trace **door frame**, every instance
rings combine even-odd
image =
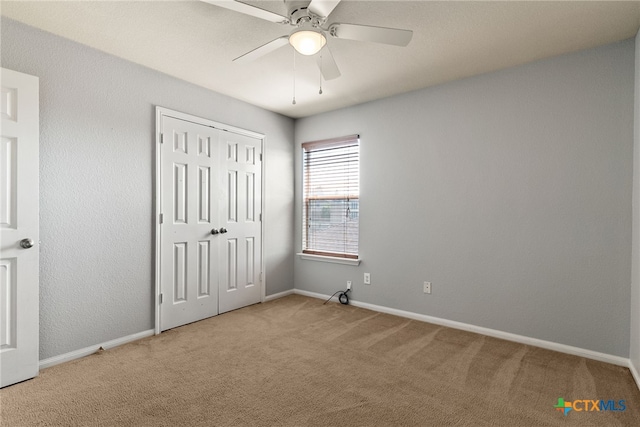
[[[264,241],[265,219],[264,211],[265,199],[265,164],[266,160],[265,145],[265,135],[257,132],[248,130],[211,120],[159,106],[155,106],[155,148],[156,152],[155,171],[154,194],[155,203],[154,210],[155,252],[155,266],[154,270],[155,278],[155,324],[154,328],[156,336],[161,333],[160,314],[161,276],[160,272],[161,264],[161,224],[160,219],[162,203],[161,168],[161,159],[162,117],[169,117],[194,123],[217,129],[251,137],[260,140],[263,157],[261,167],[261,206],[262,217],[260,231],[261,238],[260,253],[260,272],[261,302],[265,302],[266,294],[266,281],[264,249]]]

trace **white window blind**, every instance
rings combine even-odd
[[[358,258],[359,218],[359,135],[353,135],[347,137],[303,143],[304,206],[303,211],[303,253],[348,258]]]

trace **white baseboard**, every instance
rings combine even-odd
[[[396,309],[357,301],[350,299],[349,304],[358,307],[411,319],[439,325],[498,338],[519,343],[587,358],[629,368],[634,372],[629,359],[617,356],[562,344],[515,334],[469,324]],[[327,300],[330,296],[302,290],[294,289],[295,294]],[[640,388],[640,384],[636,370],[635,378]]]
[[[116,339],[100,344],[98,344],[46,359],[40,360],[38,368],[43,369],[90,355],[96,352],[101,348],[105,350],[109,349],[131,342],[154,335],[155,331],[152,329]]]
[[[638,388],[640,389],[640,371],[638,367],[637,368],[631,359],[629,361],[629,368]]]
[[[264,298],[264,302],[266,302],[281,298],[295,293],[293,289],[290,290],[274,294],[267,296]]]
[[[640,390],[640,372],[630,359],[548,341],[524,336],[464,323],[435,317],[386,307],[357,301],[350,299],[350,305],[375,311],[411,319],[467,331],[515,342],[587,358],[629,368],[638,387]],[[101,348],[107,350],[131,342],[154,335],[156,331],[152,329],[109,341],[104,343],[91,346],[64,354],[41,360],[38,368],[43,369],[93,354]],[[270,301],[290,295],[296,294],[326,300],[330,296],[317,293],[296,289],[265,296],[265,302]]]

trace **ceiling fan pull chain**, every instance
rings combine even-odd
[[[323,73],[322,64],[323,64],[322,57],[322,51],[321,50],[320,55],[319,80],[320,82],[319,87],[319,95],[322,95],[323,91],[322,90],[322,71]]]
[[[295,81],[296,77],[296,52],[294,48],[293,53],[293,97],[292,104],[295,105],[296,103],[295,95],[296,87]]]

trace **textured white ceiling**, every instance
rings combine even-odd
[[[633,37],[640,26],[640,2],[580,1],[540,2],[507,1],[503,2],[457,1],[376,1],[342,0],[328,21],[410,29],[414,31],[413,39],[406,48],[347,40],[330,39],[329,44],[342,74],[338,79],[323,82],[323,95],[318,94],[320,76],[314,59],[298,55],[295,83],[297,104],[292,106],[294,81],[292,48],[288,45],[249,64],[232,63],[232,59],[275,38],[290,33],[290,28],[198,1],[1,1],[2,15],[233,97],[288,116],[298,118],[569,52],[597,46]],[[255,1],[265,8],[286,15],[286,8],[281,1]]]

